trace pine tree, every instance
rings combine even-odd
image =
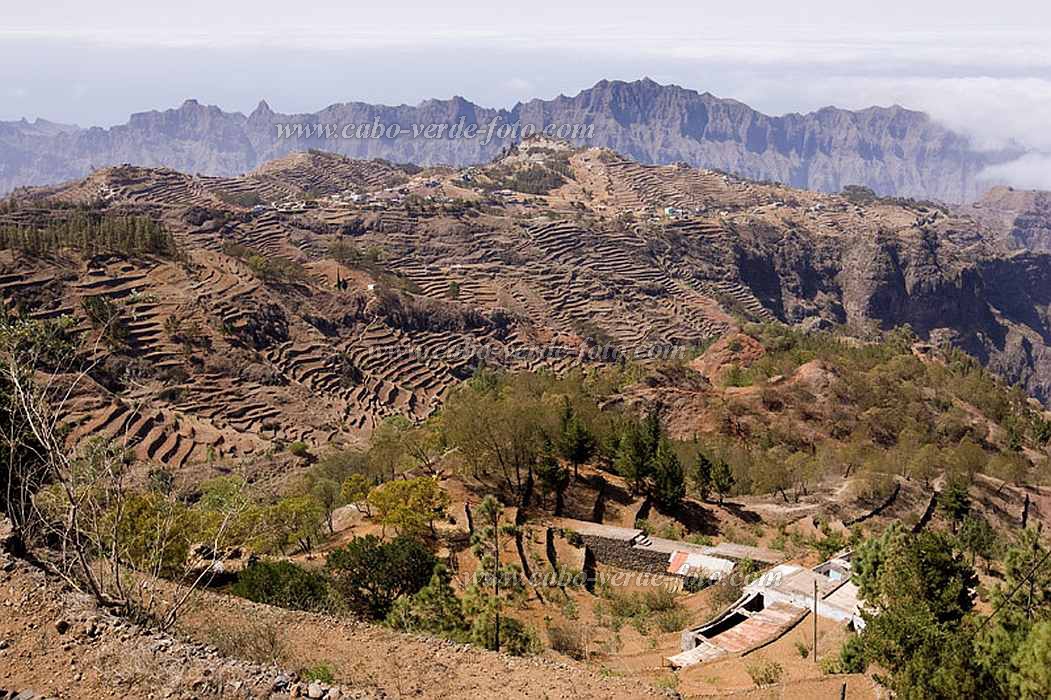
[[[714,462],[712,469],[712,484],[719,497],[719,504],[722,505],[725,497],[733,488],[736,482],[733,472],[729,464],[720,459]]]
[[[425,633],[459,642],[467,642],[469,629],[465,620],[462,602],[456,596],[450,584],[450,575],[445,567],[439,563],[436,567],[429,583],[411,596],[403,596],[397,599],[387,616],[386,622],[392,629],[416,633]]]
[[[634,494],[642,493],[645,489],[651,473],[651,451],[642,427],[637,424],[629,424],[622,434],[618,448],[615,463],[616,470],[628,483]]]
[[[975,566],[977,558],[982,558],[987,562],[993,556],[996,543],[996,533],[985,519],[979,516],[967,516],[959,529],[958,538],[960,546],[963,550],[971,554],[971,567]]]
[[[554,492],[556,499],[555,516],[561,516],[564,506],[564,493],[569,484],[570,478],[569,471],[560,463],[553,447],[549,441],[547,441],[538,461],[537,474],[543,486],[548,490]]]
[[[942,532],[926,531],[915,534],[895,525],[878,538],[867,541],[859,548],[855,558],[854,577],[865,604],[861,613],[866,623],[862,636],[865,658],[890,674],[884,681],[898,696],[908,698],[935,697],[944,698],[1003,697],[1000,693],[989,694],[994,687],[975,655],[968,624],[978,580],[973,570],[955,548],[952,538]]]
[[[643,422],[642,429],[642,433],[645,447],[650,456],[655,455],[663,435],[663,431],[660,420],[660,405],[658,404],[651,408]]]
[[[566,400],[560,419],[560,425],[558,445],[558,450],[561,456],[573,466],[573,475],[576,479],[579,475],[579,466],[585,463],[594,456],[596,449],[596,442],[590,431],[574,412],[571,405]]]
[[[493,495],[484,498],[475,511],[475,529],[472,539],[474,555],[479,559],[479,566],[464,601],[465,609],[469,614],[483,621],[484,639],[485,645],[498,652],[501,647],[501,621],[504,602],[517,600],[524,590],[518,567],[501,563],[502,537],[514,536],[514,525],[500,523],[503,507]]]
[[[673,510],[679,507],[685,495],[685,477],[683,467],[670,442],[666,439],[661,439],[659,443],[653,460],[652,495],[658,506],[667,511]]]
[[[1042,700],[1051,696],[1051,621],[1043,621],[1034,626],[1012,657],[1011,662],[1015,670],[1011,675],[1009,681],[1013,696],[1021,700]]]
[[[707,501],[710,496],[713,485],[713,474],[714,466],[712,462],[703,452],[699,450],[696,457],[691,475],[690,474],[695,490],[702,501]]]
[[[967,488],[960,478],[955,477],[950,479],[942,493],[938,497],[938,505],[950,520],[953,534],[957,532],[959,526],[970,510],[971,503]]]

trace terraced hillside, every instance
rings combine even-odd
[[[960,344],[1043,399],[1048,395],[1046,297],[1038,281],[1051,267],[1043,254],[1007,254],[992,226],[929,204],[809,193],[682,166],[641,166],[605,149],[578,150],[556,142],[531,139],[486,167],[406,171],[381,161],[355,161],[317,152],[295,154],[238,178],[215,178],[130,166],[103,169],[69,186],[23,191],[0,208],[0,290],[6,306],[36,319],[71,318],[89,370],[66,406],[71,441],[101,434],[125,441],[141,459],[179,468],[252,457],[300,441],[309,449],[360,440],[391,415],[423,422],[441,406],[449,389],[482,365],[563,371],[580,364],[650,357],[674,347],[682,355],[734,329],[740,320],[891,326],[910,322],[919,334]],[[154,250],[135,242],[155,227],[173,240],[170,248]],[[84,231],[115,231],[123,221],[125,236],[93,241]],[[1007,279],[1020,291],[1009,299],[991,284]]]

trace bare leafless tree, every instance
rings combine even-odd
[[[66,425],[72,403],[80,387],[91,382],[90,374],[101,354],[101,333],[85,358],[69,349],[65,357],[43,357],[47,349],[12,330],[10,322],[4,330],[0,354],[11,422],[1,429],[9,452],[4,502],[23,547],[34,561],[75,588],[90,593],[100,604],[158,622],[164,628],[172,625],[193,594],[220,571],[222,553],[229,544],[231,525],[248,503],[243,497],[232,498],[188,527],[189,507],[179,501],[173,490],[135,491],[131,483],[131,456],[128,431],[114,439],[71,440]],[[191,532],[207,536],[196,548],[187,539]]]

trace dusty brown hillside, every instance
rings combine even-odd
[[[859,331],[908,323],[922,336],[958,345],[1041,398],[1051,378],[1045,376],[1042,279],[1049,264],[1043,255],[1003,256],[1002,233],[929,203],[809,193],[682,166],[643,166],[604,149],[574,150],[556,142],[528,141],[486,167],[405,171],[380,161],[354,161],[315,152],[293,155],[239,178],[212,178],[130,166],[107,168],[69,186],[21,192],[3,206],[0,288],[6,307],[39,319],[72,318],[90,375],[78,384],[66,409],[74,441],[95,434],[125,439],[141,460],[179,469],[276,454],[298,441],[309,447],[359,442],[389,415],[420,421],[438,410],[451,388],[482,364],[513,369],[564,368],[616,358],[639,359],[703,346],[737,327],[740,320],[779,321],[814,328],[843,323]],[[174,240],[165,250],[108,241],[106,230],[141,227],[151,221]]]
[[[518,659],[438,640],[403,635],[341,619],[292,612],[213,594],[202,594],[192,605],[175,636],[148,630],[102,611],[85,597],[70,592],[26,563],[0,554],[0,689],[35,692],[38,696],[72,700],[112,698],[282,698],[308,696],[309,684],[296,671],[324,662],[341,669],[335,683],[325,684],[326,698],[475,698],[479,697],[620,698],[660,697],[664,694],[632,680],[604,677],[573,663],[542,658]],[[246,659],[276,652],[287,667],[280,668]]]

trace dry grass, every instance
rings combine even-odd
[[[254,621],[232,618],[224,623],[217,623],[212,626],[199,628],[199,640],[216,647],[222,655],[245,659],[261,664],[287,666],[290,660],[287,644],[276,622],[269,620]]]

